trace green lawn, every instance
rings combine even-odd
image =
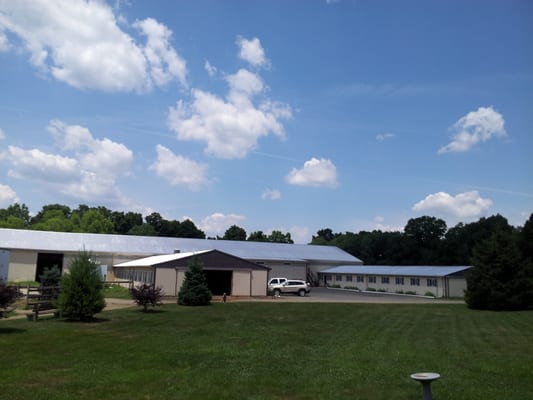
[[[443,378],[433,384],[434,399],[529,400],[533,392],[533,312],[500,313],[472,311],[461,305],[415,305],[295,303],[265,303],[216,303],[209,307],[191,308],[168,305],[158,308],[159,312],[144,314],[137,308],[104,312],[99,323],[72,323],[52,319],[33,322],[20,319],[0,321],[0,399],[129,399],[405,399],[421,399],[420,386],[408,378],[412,372],[437,371]]]

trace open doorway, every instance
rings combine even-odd
[[[58,267],[60,272],[62,273],[63,267],[63,262],[64,254],[60,253],[38,253],[37,262],[36,275],[35,280],[40,283],[40,277],[43,273],[45,269],[54,267],[54,265]]]
[[[231,295],[232,281],[232,271],[224,270],[203,270],[206,277],[209,289],[213,295],[219,296],[224,294]]]

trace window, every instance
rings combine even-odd
[[[427,279],[427,286],[430,287],[437,287],[437,279]]]
[[[332,279],[332,278],[331,274],[326,274],[325,277],[326,281],[331,281]]]
[[[369,276],[368,278],[368,282],[371,283],[376,283],[376,277],[374,276]]]
[[[352,276],[351,275],[347,275],[346,277],[346,281],[348,282],[352,282]]]
[[[381,283],[384,284],[389,284],[389,277],[381,277]]]
[[[357,278],[357,282],[364,282],[364,276],[358,275]]]
[[[410,281],[411,286],[420,286],[420,279],[418,278],[411,278]]]
[[[398,285],[404,285],[404,278],[402,277],[396,277],[395,279],[395,283]]]
[[[338,281],[342,281],[342,275],[335,275],[335,280]]]

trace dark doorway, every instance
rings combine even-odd
[[[37,262],[36,275],[35,280],[40,283],[40,277],[43,273],[45,269],[54,267],[54,265],[58,267],[61,273],[63,268],[63,259],[64,255],[60,253],[38,253]]]
[[[219,296],[224,294],[231,295],[232,281],[232,271],[222,270],[204,270],[205,275],[207,280],[208,286],[213,295]]]

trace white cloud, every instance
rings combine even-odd
[[[224,77],[229,87],[225,100],[214,94],[198,89],[191,89],[191,102],[179,100],[175,107],[170,107],[168,117],[168,127],[177,134],[178,140],[197,141],[206,143],[206,153],[220,158],[228,159],[243,158],[251,151],[255,149],[260,138],[271,134],[284,138],[284,130],[281,120],[292,118],[292,109],[286,104],[270,100],[265,94],[267,88],[260,76],[246,69],[241,69],[234,74],[229,74]],[[240,38],[236,41],[239,44],[242,56],[253,64],[259,65],[265,62],[263,50],[258,39],[250,41]],[[210,74],[217,71],[206,61],[204,66]]]
[[[0,25],[0,52],[5,52],[9,50],[10,48],[9,42],[5,34],[1,29],[3,28]]]
[[[183,86],[187,86],[186,79],[186,63],[169,44],[172,33],[172,31],[151,17],[142,21],[138,21],[133,25],[140,29],[144,35],[148,38],[147,44],[143,48],[144,53],[150,67],[150,74],[154,82],[158,86],[164,86],[173,79],[177,79]]]
[[[179,155],[175,155],[171,150],[161,145],[157,145],[156,149],[158,157],[156,162],[150,166],[150,169],[173,185],[183,185],[195,191],[207,183],[207,179],[206,174],[208,166],[191,160]]]
[[[393,133],[382,133],[384,134],[380,134],[376,135],[376,139],[378,142],[382,142],[388,140],[389,140],[395,137],[395,134]]]
[[[14,203],[19,201],[19,200],[15,191],[10,187],[6,185],[0,184],[0,206],[1,208],[5,208]]]
[[[217,68],[213,66],[206,60],[204,64],[204,67],[210,77],[211,77],[215,76],[217,72]]]
[[[222,236],[228,228],[234,225],[240,226],[246,218],[244,216],[235,214],[230,214],[226,215],[222,213],[214,213],[202,219],[202,220],[198,225],[201,230],[205,232],[207,236],[215,236],[217,235]]]
[[[126,174],[133,160],[133,153],[125,145],[114,142],[107,138],[101,139],[95,139],[87,128],[77,125],[69,125],[59,120],[53,120],[49,122],[48,130],[54,137],[63,150],[74,152],[82,169],[103,176],[107,176],[114,177],[119,175]]]
[[[79,165],[78,161],[72,158],[59,155],[45,153],[38,149],[27,150],[14,146],[8,146],[8,150],[6,155],[13,168],[9,172],[9,176],[23,179],[53,182],[60,182],[64,180],[72,180],[79,176]]]
[[[9,146],[7,151],[3,156],[10,164],[9,176],[40,183],[70,197],[89,201],[101,201],[122,203],[124,199],[116,188],[118,177],[128,173],[133,159],[133,154],[125,145],[106,139],[95,139],[87,128],[77,125],[68,125],[59,120],[51,120],[47,129],[55,138],[63,154],[50,154],[37,149],[28,150],[13,146]]]
[[[477,191],[472,191],[461,193],[454,196],[444,192],[440,192],[429,195],[424,199],[415,204],[412,209],[414,211],[427,213],[428,212],[437,214],[449,215],[460,218],[471,218],[480,217],[489,210],[493,203],[492,200],[482,198]]]
[[[321,159],[312,158],[304,163],[303,169],[297,169],[295,168],[287,175],[286,180],[289,184],[305,186],[322,187],[329,187],[333,188],[338,185],[336,168],[334,164],[328,159],[321,158]]]
[[[481,107],[476,111],[470,112],[455,123],[452,128],[454,132],[451,142],[445,146],[439,149],[438,153],[455,152],[465,152],[471,149],[472,147],[480,142],[484,142],[494,137],[506,137],[506,132],[504,126],[504,119],[502,115],[491,107]]]
[[[290,109],[287,105],[264,100],[257,108],[253,102],[253,97],[263,89],[262,81],[256,75],[245,70],[241,70],[235,74],[227,77],[230,87],[227,102],[213,94],[196,89],[192,90],[192,101],[189,105],[180,100],[175,107],[169,107],[168,125],[170,129],[176,132],[178,139],[183,140],[204,142],[208,145],[205,150],[207,154],[226,159],[242,158],[257,147],[257,141],[261,137],[273,134],[280,137],[284,137],[284,129],[279,119],[292,117]]]
[[[261,198],[261,199],[266,200],[277,200],[281,199],[281,193],[280,191],[276,189],[272,190],[271,189],[267,189],[262,193]]]
[[[373,230],[379,230],[385,232],[392,232],[403,231],[403,226],[393,226],[385,223],[385,218],[381,216],[376,216],[373,221],[374,223]]]
[[[240,69],[236,74],[228,75],[226,79],[230,87],[229,97],[236,102],[238,102],[242,96],[244,101],[249,100],[253,96],[262,92],[264,88],[264,85],[260,76],[245,69]]]
[[[144,47],[136,43],[134,38],[121,30],[111,7],[101,1],[65,0],[57,0],[53,2],[45,0],[18,0],[2,2],[0,16],[0,28],[19,38],[21,43],[5,43],[7,36],[1,35],[0,42],[3,49],[10,45],[14,48],[21,46],[30,54],[30,62],[45,73],[74,87],[107,91],[142,92],[148,90],[154,85],[161,86],[176,78],[184,85],[186,72],[185,63],[169,45],[171,33],[169,29],[151,18],[134,24],[147,38],[147,43]]]
[[[239,53],[239,57],[243,60],[247,62],[256,67],[267,67],[269,64],[269,62],[265,55],[265,53],[260,41],[257,37],[250,40],[241,37],[237,37],[237,44],[240,50]]]

